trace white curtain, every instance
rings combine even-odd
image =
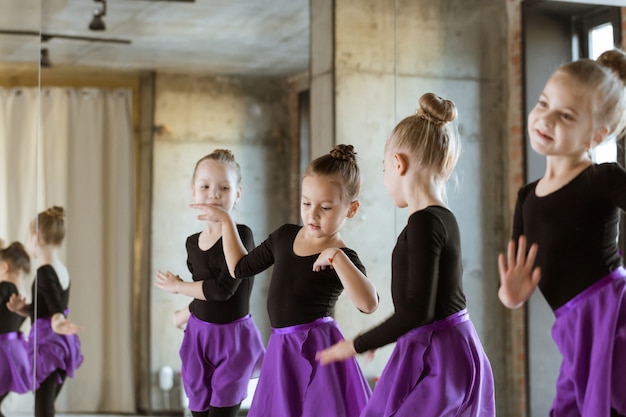
[[[80,336],[85,359],[74,380],[67,381],[56,403],[57,411],[135,413],[132,353],[132,287],[134,220],[134,151],[132,113],[132,95],[130,90],[43,88],[40,97],[41,138],[33,144],[32,136],[37,136],[36,123],[39,106],[37,99],[30,100],[31,109],[21,104],[24,96],[36,98],[36,89],[18,89],[3,92],[1,107],[3,118],[0,122],[0,148],[7,163],[0,180],[0,196],[17,194],[15,170],[21,161],[30,161],[30,167],[23,177],[29,189],[30,198],[37,195],[35,206],[39,211],[54,204],[66,207],[68,230],[63,252],[71,277],[70,318],[82,326]],[[15,235],[31,220],[36,212],[28,198],[21,198],[14,204],[7,199],[0,226]],[[18,126],[13,126],[19,120],[24,121]],[[35,168],[32,160],[39,162]]]

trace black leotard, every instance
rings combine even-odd
[[[327,268],[318,272],[313,271],[313,264],[319,255],[299,256],[294,253],[293,246],[296,236],[302,226],[287,224],[277,229],[262,243],[241,259],[236,267],[235,274],[239,278],[258,273],[274,265],[268,292],[267,305],[268,313],[272,327],[277,328],[286,327],[311,322],[321,317],[332,316],[337,299],[343,290],[343,286],[337,274],[333,269]],[[341,248],[357,268],[365,274],[365,269],[355,252],[348,248]]]
[[[36,312],[32,315],[35,319],[40,318],[48,318],[57,313],[63,313],[68,309],[69,295],[69,287],[63,291],[58,276],[54,268],[48,264],[38,268],[37,273],[37,277],[32,287],[33,301],[32,307],[36,305]]]
[[[0,333],[6,333],[17,332],[26,318],[10,311],[9,311],[6,305],[11,295],[14,294],[19,295],[19,291],[14,283],[6,281],[0,281]]]
[[[519,189],[512,236],[516,242],[520,235],[526,235],[529,244],[538,243],[538,252],[535,265],[541,267],[541,278],[539,287],[551,308],[557,309],[592,284],[607,275],[621,264],[617,243],[619,208],[626,210],[626,172],[614,162],[589,166],[570,182],[558,190],[546,196],[538,197],[535,192],[538,180]]]
[[[465,308],[466,304],[462,284],[462,266],[460,233],[454,214],[446,208],[438,206],[431,206],[410,215],[407,225],[400,234],[392,254],[392,276],[391,290],[395,312],[385,322],[356,338],[354,342],[355,350],[360,353],[380,347],[393,342],[406,333],[411,330],[444,318]]]
[[[198,247],[199,232],[187,238],[186,247],[188,256],[187,261],[188,268],[194,281],[202,281],[203,294],[207,300],[194,299],[189,306],[191,313],[197,318],[206,322],[222,324],[231,322],[249,314],[249,301],[255,279],[252,275],[247,280],[234,279],[230,276],[223,250],[222,239],[218,240],[212,247],[205,251]],[[251,229],[244,225],[237,225],[238,232],[244,246],[250,251],[254,246],[253,235]]]

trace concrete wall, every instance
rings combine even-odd
[[[462,236],[465,289],[470,313],[492,363],[497,383],[500,387],[506,378],[505,353],[506,324],[504,310],[497,298],[498,275],[496,257],[501,245],[503,229],[503,213],[506,209],[502,192],[504,185],[502,156],[506,129],[506,51],[506,8],[502,2],[489,0],[404,1],[368,0],[343,0],[334,2],[334,38],[335,143],[350,143],[355,145],[363,172],[363,186],[360,215],[348,223],[343,234],[349,244],[358,252],[381,295],[380,308],[371,316],[360,314],[344,296],[337,308],[337,319],[346,337],[351,337],[385,319],[392,311],[390,288],[390,256],[397,236],[406,223],[406,213],[394,207],[382,184],[382,164],[384,143],[395,123],[416,110],[420,94],[430,91],[455,101],[459,110],[459,126],[463,142],[463,152],[456,171],[458,184],[449,187],[449,203],[459,220]],[[368,378],[380,375],[393,346],[387,346],[368,364],[360,358],[362,367]],[[505,416],[503,399],[499,403],[499,410]]]
[[[288,168],[286,164],[290,157],[289,137],[290,115],[288,106],[289,84],[285,79],[247,79],[226,77],[171,75],[160,74],[156,77],[155,124],[163,127],[163,131],[155,136],[152,214],[152,276],[159,270],[169,270],[187,280],[191,279],[186,266],[185,240],[187,236],[202,230],[205,223],[196,220],[197,212],[187,206],[191,201],[191,178],[196,161],[217,148],[226,148],[233,151],[242,169],[243,196],[234,209],[235,219],[252,227],[257,245],[279,225],[288,221],[290,196]],[[179,349],[183,333],[172,325],[172,313],[190,302],[189,297],[171,295],[153,287],[151,293],[151,342],[152,404],[155,410],[169,408],[156,383],[156,376],[161,366],[169,366],[180,371]],[[251,312],[265,339],[269,338],[269,326],[265,306],[266,292],[269,281],[269,270],[257,276],[251,306]],[[179,408],[179,396],[172,394],[170,408]]]

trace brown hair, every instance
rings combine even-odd
[[[39,213],[36,219],[31,222],[31,232],[33,233],[37,232],[39,240],[46,244],[59,245],[62,243],[65,236],[65,212],[63,207],[57,206],[53,206]]]
[[[457,118],[458,113],[455,105],[452,101],[444,99],[432,93],[426,93],[420,97],[419,102],[420,106],[414,115],[409,116],[400,121],[393,130],[386,146],[389,150],[405,150],[417,164],[443,180],[447,180],[458,160],[461,148],[459,135],[457,129],[451,122]]]
[[[606,126],[610,133],[621,134],[626,126],[626,97],[624,93],[626,80],[626,54],[617,48],[603,52],[595,61],[588,59],[581,59],[562,65],[558,70],[572,77],[578,82],[594,90],[592,105],[594,123],[600,125],[595,128]]]
[[[30,262],[30,258],[23,245],[19,242],[14,242],[4,249],[4,242],[0,239],[0,260],[6,262],[9,266],[9,272],[13,272],[19,270],[21,270],[28,274],[30,271],[31,266]]]
[[[304,173],[302,178],[313,175],[331,177],[339,183],[343,190],[342,200],[350,202],[356,200],[360,192],[361,182],[360,172],[356,158],[357,154],[352,145],[340,144],[334,147],[330,152],[317,158],[310,163]]]
[[[197,162],[194,169],[192,179],[192,183],[195,181],[196,173],[199,166],[202,163],[209,160],[219,162],[225,165],[231,166],[236,172],[237,176],[237,184],[240,184],[242,178],[241,174],[241,170],[239,165],[236,161],[234,155],[230,150],[224,149],[216,149],[211,153],[203,157],[199,160]]]

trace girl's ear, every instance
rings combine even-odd
[[[402,175],[407,174],[406,173],[408,169],[408,159],[406,155],[401,153],[394,153],[394,166],[398,174],[402,176]]]
[[[9,270],[9,266],[8,262],[4,261],[0,261],[0,272],[2,275],[6,275],[7,274]]]
[[[238,201],[240,199],[242,191],[242,187],[240,186],[239,186],[236,193],[236,201]]]
[[[356,214],[358,211],[359,206],[360,208],[360,203],[357,199],[356,201],[351,202],[350,207],[348,211],[347,218],[353,218]]]
[[[607,137],[609,133],[609,128],[605,126],[601,128],[600,128],[592,139],[591,143],[590,148],[592,148],[601,144]]]

